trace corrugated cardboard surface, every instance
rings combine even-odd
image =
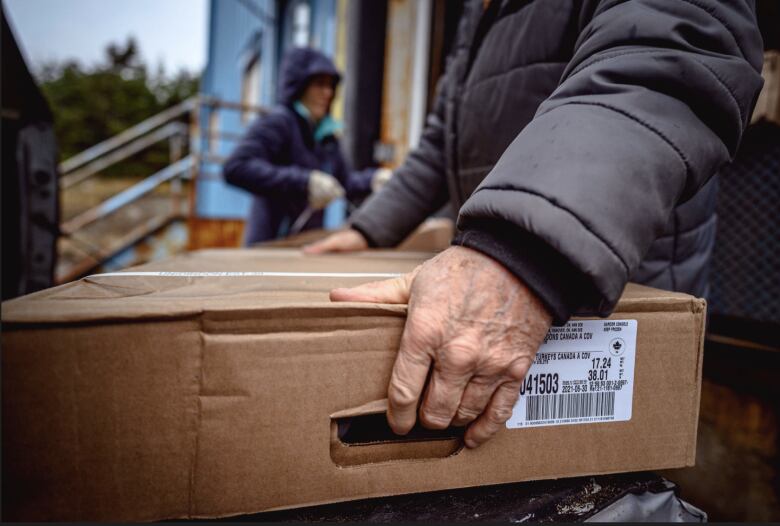
[[[449,247],[454,234],[454,222],[447,218],[438,217],[427,219],[393,249],[396,251],[415,251],[438,252],[442,251]],[[257,247],[290,248],[298,248],[323,239],[333,234],[334,230],[318,229],[309,230],[283,238],[266,241],[253,245]]]
[[[478,450],[465,450],[446,441],[419,444],[397,443],[354,446],[345,463],[330,415],[380,411],[405,318],[405,306],[328,302],[330,288],[360,283],[371,278],[219,277],[93,277],[8,302],[2,305],[3,518],[7,520],[148,520],[178,517],[213,517],[342,500],[504,482],[684,466],[693,464],[698,410],[704,303],[689,296],[629,285],[613,317],[639,321],[632,420],[622,422],[505,430]],[[408,271],[424,258],[423,254],[376,252],[353,256],[301,257],[296,251],[280,250],[208,250],[137,269],[176,271],[399,272]]]

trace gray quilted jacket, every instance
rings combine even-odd
[[[468,3],[419,146],[413,150],[388,184],[353,216],[350,223],[376,246],[393,246],[448,200],[459,210],[455,243],[475,248],[498,260],[530,286],[550,308],[558,324],[574,313],[609,315],[628,280],[706,296],[708,261],[715,235],[716,171],[734,156],[761,86],[762,44],[751,0],[492,0],[485,9],[481,0]]]

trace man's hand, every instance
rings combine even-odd
[[[385,303],[409,303],[408,316],[388,389],[388,423],[397,434],[407,434],[417,419],[419,399],[423,395],[419,411],[420,422],[430,429],[443,429],[449,426],[470,424],[465,435],[467,447],[477,447],[493,436],[510,417],[523,379],[551,324],[551,315],[531,291],[518,279],[495,260],[469,248],[454,246],[407,274],[395,279],[365,284],[351,289],[336,289],[331,292],[331,301],[355,301]],[[432,365],[430,379],[425,383]]]
[[[303,252],[307,254],[320,254],[334,252],[351,252],[365,250],[368,248],[368,244],[363,235],[356,230],[352,229],[347,229],[335,233],[321,240],[303,247]]]

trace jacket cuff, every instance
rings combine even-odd
[[[373,238],[367,233],[367,229],[364,228],[360,225],[356,223],[352,223],[348,226],[359,233],[364,237],[368,244],[369,248],[376,248],[379,246]]]
[[[503,265],[535,293],[552,315],[554,325],[563,325],[583,302],[585,298],[595,290],[587,278],[563,256],[538,237],[525,231],[510,223],[498,220],[484,220],[482,221],[471,221],[468,228],[458,233],[452,243],[470,248],[486,254]]]
[[[301,167],[294,165],[282,167],[280,172],[284,174],[292,183],[291,184],[297,191],[303,193],[304,197],[308,196],[308,186],[310,177],[313,170],[308,168]]]
[[[376,171],[377,171],[376,167],[363,170],[350,172],[347,174],[346,185],[346,190],[348,195],[359,197],[363,197],[371,193],[371,182]]]

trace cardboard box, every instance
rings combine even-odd
[[[444,250],[450,246],[455,232],[455,226],[453,221],[447,218],[428,218],[419,226],[396,247],[396,250],[409,251],[420,251],[439,252]]]
[[[399,441],[385,433],[383,398],[405,320],[405,306],[328,302],[329,289],[376,279],[369,276],[334,276],[309,273],[388,273],[408,271],[424,258],[423,254],[378,252],[349,256],[304,257],[289,249],[207,250],[132,270],[151,272],[304,272],[308,275],[112,275],[92,277],[3,303],[2,396],[3,512],[4,520],[139,520],[223,516],[354,499],[516,481],[688,466],[694,463],[701,369],[704,302],[686,295],[629,285],[610,320],[636,320],[636,348],[630,420],[501,430],[493,440],[477,450],[462,449],[459,430],[443,434],[415,432],[413,441]]]
[[[402,251],[412,251],[439,252],[449,247],[454,236],[454,222],[446,218],[428,218],[401,242],[393,250]],[[334,233],[334,230],[314,229],[286,237],[262,242],[254,246],[265,248],[297,248],[323,239]]]

